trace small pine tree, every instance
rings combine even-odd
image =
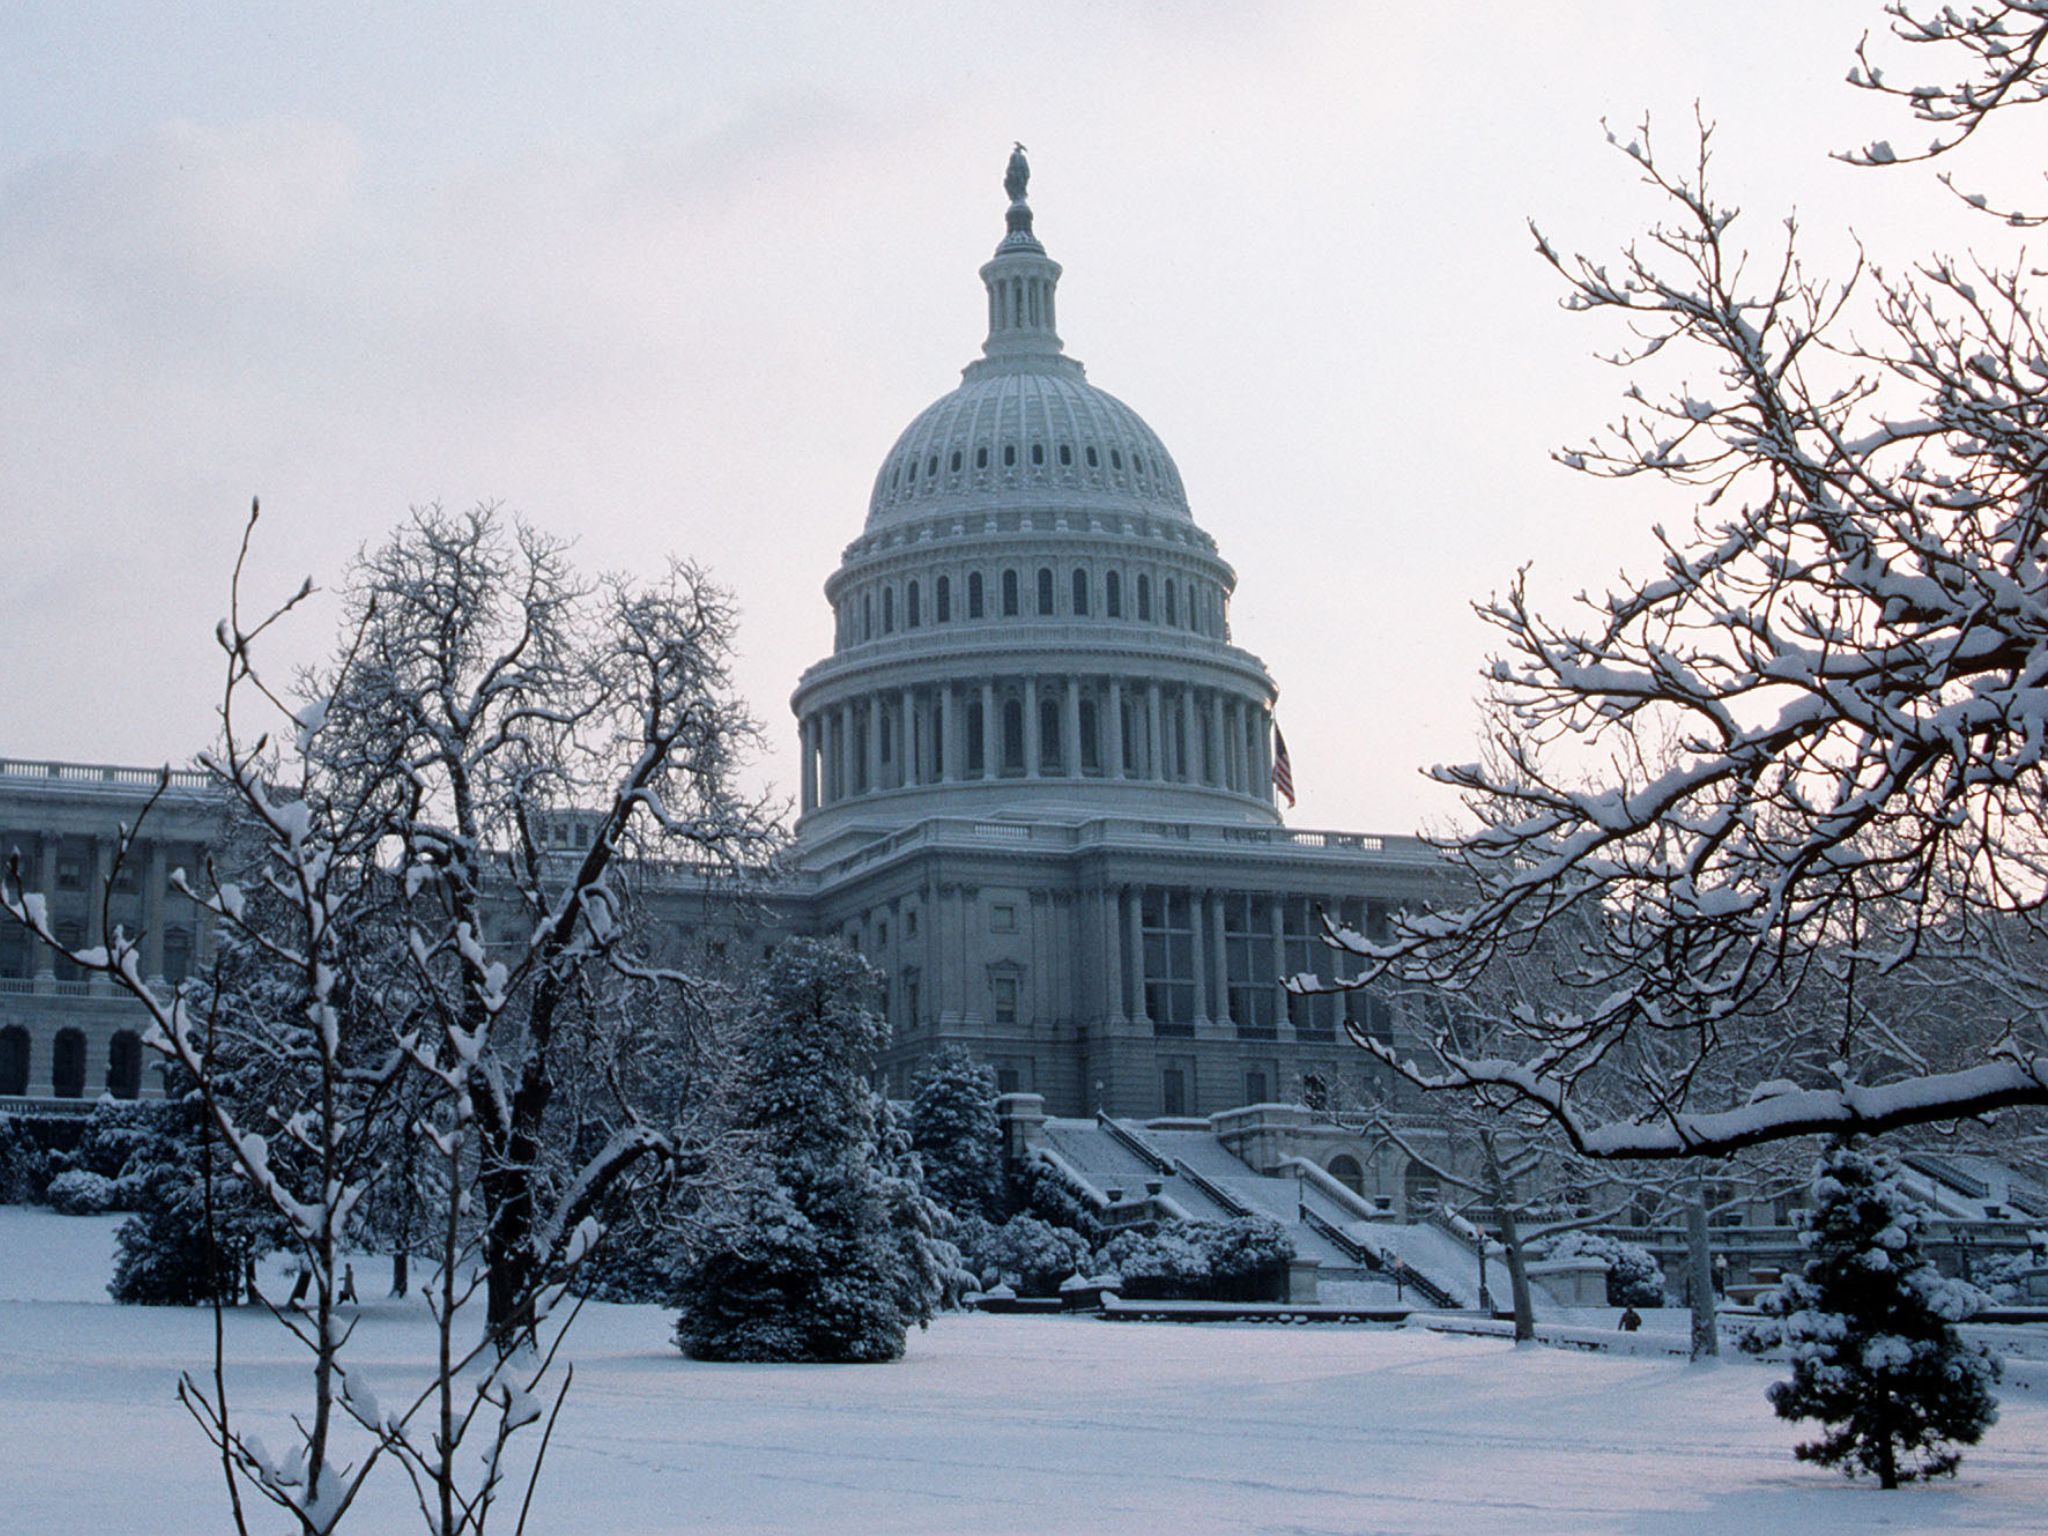
[[[913,1146],[922,1163],[925,1191],[953,1216],[998,1217],[1003,1201],[1002,1134],[997,1112],[997,1084],[993,1068],[975,1061],[965,1048],[949,1044],[933,1056],[916,1081],[911,1117]]]
[[[914,1248],[925,1222],[905,1203],[880,1146],[880,1099],[869,1082],[887,1027],[862,1000],[873,995],[879,978],[860,958],[836,946],[795,938],[777,949],[764,983],[765,1019],[742,1082],[735,1129],[754,1139],[762,1155],[756,1179],[703,1222],[676,1279],[682,1310],[676,1340],[693,1359],[758,1361],[884,1361],[900,1357],[910,1323],[928,1316],[935,1263]]]
[[[230,1303],[238,1297],[245,1261],[273,1245],[276,1217],[253,1201],[220,1146],[205,1146],[204,1109],[195,1091],[142,1107],[142,1112],[122,1117],[128,1150],[118,1181],[131,1192],[136,1211],[118,1231],[116,1261],[108,1292],[118,1302],[151,1305],[199,1305],[216,1299]]]
[[[1972,1288],[1942,1276],[1918,1249],[1921,1213],[1900,1189],[1889,1159],[1842,1144],[1826,1153],[1815,1176],[1813,1208],[1801,1215],[1802,1241],[1809,1255],[1801,1271],[1764,1302],[1777,1327],[1767,1331],[1789,1349],[1794,1376],[1769,1388],[1769,1398],[1781,1418],[1822,1420],[1828,1432],[1795,1448],[1799,1459],[1875,1474],[1885,1489],[1917,1477],[1953,1474],[1961,1457],[1956,1445],[1976,1444],[1997,1416],[1991,1389],[1999,1374],[1996,1362],[1960,1338],[1953,1323],[1971,1307]]]

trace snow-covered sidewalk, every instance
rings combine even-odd
[[[906,1361],[887,1367],[714,1367],[685,1362],[667,1342],[669,1319],[653,1308],[589,1307],[571,1347],[578,1373],[536,1505],[534,1529],[588,1536],[665,1532],[1490,1532],[1692,1532],[2035,1531],[2048,1504],[2048,1405],[2018,1394],[1957,1483],[1886,1494],[1792,1462],[1797,1429],[1774,1420],[1762,1397],[1771,1369],[1744,1362],[1697,1370],[1680,1362],[1544,1349],[1409,1330],[1112,1324],[1073,1318],[948,1317],[913,1339]],[[206,1362],[205,1313],[116,1307],[96,1298],[111,1225],[0,1209],[0,1525],[20,1531],[219,1531],[217,1470],[171,1394],[177,1369]],[[231,1321],[245,1405],[274,1411],[295,1402],[304,1371],[268,1320],[245,1312]],[[411,1372],[429,1342],[411,1309],[378,1305],[363,1321],[359,1355],[380,1386]],[[358,1529],[381,1533],[414,1529],[398,1480],[387,1477]]]

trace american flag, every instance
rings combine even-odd
[[[1290,757],[1284,738],[1276,723],[1274,729],[1274,757],[1272,771],[1272,783],[1277,794],[1285,798],[1289,808],[1294,808],[1296,801]]]

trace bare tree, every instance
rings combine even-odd
[[[1691,527],[1657,530],[1662,568],[1553,618],[1536,607],[1523,575],[1478,610],[1503,638],[1490,672],[1489,730],[1506,772],[1480,763],[1434,770],[1477,811],[1477,829],[1442,840],[1473,893],[1457,910],[1403,915],[1386,943],[1331,928],[1355,986],[1388,976],[1460,990],[1497,962],[1519,963],[1561,927],[1570,937],[1553,971],[1568,1001],[1504,1010],[1481,1055],[1440,1031],[1419,1059],[1358,1039],[1427,1089],[1488,1090],[1553,1120],[1577,1151],[1597,1158],[1690,1159],[1811,1133],[1879,1132],[2048,1102],[2048,979],[2038,961],[2048,863],[2048,529],[2042,479],[2048,460],[2048,339],[2024,259],[1967,261],[1938,254],[1899,274],[1863,262],[1834,282],[1804,267],[1793,220],[1768,251],[1741,244],[1737,211],[1710,192],[1707,127],[1680,171],[1654,148],[1647,127],[1615,145],[1663,205],[1665,218],[1613,263],[1564,256],[1538,231],[1536,248],[1566,281],[1566,308],[1626,321],[1627,415],[1561,463],[1597,480],[1661,479],[1698,496]],[[1902,89],[1918,116],[1953,130],[1930,153],[1963,143],[1996,109],[2041,98],[2048,8],[2033,3],[1894,17],[1903,38],[1964,49],[1965,83]],[[1933,1020],[1903,999],[1959,969],[1996,978],[1995,1012]],[[1787,1030],[1815,990],[1840,1011],[1838,1028]],[[1891,91],[1866,61],[1855,79]],[[1866,163],[1905,158],[1873,145]]]

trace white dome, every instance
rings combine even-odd
[[[1157,434],[1124,402],[1086,382],[1078,363],[1051,355],[973,365],[964,384],[928,407],[905,429],[883,463],[872,493],[867,525],[871,530],[900,520],[942,511],[1009,508],[1041,502],[1075,509],[1147,512],[1187,520],[1190,516],[1178,470]]]

